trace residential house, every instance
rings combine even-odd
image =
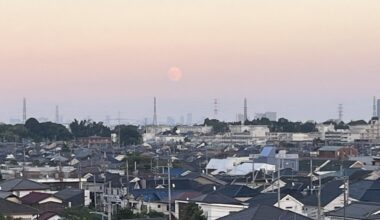
[[[221,218],[218,219],[221,220],[258,220],[283,219],[287,219],[292,220],[290,219],[299,220],[310,220],[310,218],[306,217],[290,211],[281,209],[273,206],[265,205],[257,205],[243,210],[235,213],[231,213],[231,214]]]
[[[32,192],[49,192],[50,190],[48,186],[43,184],[38,183],[27,179],[17,178],[15,179],[6,180],[0,183],[0,190],[7,192],[11,192],[18,197],[21,198],[26,195],[27,195]]]
[[[19,218],[23,220],[33,220],[37,217],[38,211],[38,210],[26,205],[16,203],[8,201],[8,200],[0,198],[0,213],[6,216],[8,216],[14,218]]]
[[[380,203],[372,203],[358,202],[354,202],[343,208],[342,208],[328,212],[326,215],[325,220],[342,220],[346,219],[353,220],[371,220],[380,219]]]

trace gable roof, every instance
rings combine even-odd
[[[321,203],[322,207],[326,206],[328,204],[343,193],[343,190],[339,187],[343,185],[343,181],[341,180],[332,180],[323,185],[321,191]],[[313,194],[301,199],[301,202],[306,205],[311,206],[318,206],[318,198],[316,194]]]
[[[12,179],[4,181],[5,182],[0,183],[1,190],[4,191],[16,191],[35,190],[45,190],[50,188],[46,185],[36,182],[27,179],[17,178],[16,179]]]
[[[350,197],[351,197],[360,201],[369,202],[373,202],[380,203],[380,180],[362,180],[357,182],[350,185],[350,189],[349,191]]]
[[[248,187],[244,185],[227,185],[217,191],[227,196],[232,198],[241,197],[252,197],[256,196],[261,193],[260,192],[254,189]]]
[[[32,214],[30,215],[38,214],[38,210],[35,209],[28,206],[16,203],[11,202],[0,198],[0,213],[1,213],[5,215],[27,214]]]
[[[197,198],[192,199],[192,201],[206,203],[221,204],[240,205],[241,205],[241,202],[233,198],[227,196],[219,192],[215,191],[213,192],[196,197]]]
[[[341,217],[346,216],[346,218],[355,219],[364,219],[362,220],[371,219],[378,219],[379,216],[375,215],[380,211],[380,203],[369,203],[357,202],[353,202],[347,206],[345,210],[342,208],[326,213],[327,216],[332,216]]]
[[[291,220],[295,219],[300,220],[309,220],[311,219],[306,217],[290,211],[280,209],[276,207],[272,206],[262,205],[257,205],[259,206],[254,206],[247,209],[245,209],[239,212],[233,213],[227,216],[218,219],[221,220],[256,220],[269,219],[274,220],[278,219],[285,220]]]
[[[272,206],[278,202],[278,193],[276,192],[271,192],[269,193],[262,193],[247,201],[245,201],[251,205],[249,206],[265,205]],[[281,193],[281,199],[287,195],[282,193]]]
[[[34,192],[32,192],[27,195],[21,198],[22,203],[24,204],[31,205],[39,203],[41,201],[46,199],[50,197],[54,197],[54,195],[46,193]]]
[[[56,197],[65,201],[70,199],[76,196],[84,193],[84,191],[80,189],[71,188],[67,188],[65,189],[64,189],[54,194]]]

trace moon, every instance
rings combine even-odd
[[[171,67],[168,72],[168,76],[169,80],[174,81],[172,82],[177,82],[181,80],[183,75],[181,70],[177,67]]]

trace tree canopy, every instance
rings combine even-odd
[[[75,119],[69,126],[72,133],[74,137],[78,138],[83,137],[97,136],[104,137],[110,137],[111,133],[111,129],[103,124],[103,122],[96,122],[89,120],[85,120],[79,121]]]
[[[205,220],[207,219],[204,215],[203,211],[199,206],[194,203],[189,203],[187,206],[181,219],[186,220]]]
[[[138,127],[133,125],[119,125],[118,127],[117,125],[113,131],[113,132],[117,134],[120,134],[120,140],[122,145],[130,145],[134,144],[134,145],[142,143],[142,137],[138,130]]]

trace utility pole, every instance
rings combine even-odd
[[[281,198],[280,182],[280,169],[281,171],[280,166],[280,154],[277,155],[279,155],[278,158],[278,165],[277,163],[278,169],[277,168],[278,175],[277,184],[278,190],[277,188],[278,200],[278,208],[281,208],[280,204]]]
[[[310,192],[312,190],[313,184],[313,161],[311,157],[310,158]]]
[[[112,190],[111,181],[109,181],[109,193],[111,194],[106,193],[108,194],[107,199],[108,207],[108,211],[107,215],[108,213],[107,217],[108,215],[108,220],[112,220],[112,206],[111,199],[110,199],[112,194]]]
[[[94,173],[93,177],[94,191],[94,204],[95,212],[97,209],[97,196],[96,187],[97,189],[96,184],[96,174]]]
[[[168,196],[169,210],[168,208],[169,212],[169,220],[172,220],[171,207],[171,198],[172,200],[171,195],[171,175],[170,170],[172,165],[171,160],[171,155],[169,155],[168,166]]]
[[[344,179],[344,200],[343,215],[343,219],[345,220],[346,218],[346,207],[348,204],[348,193],[349,195],[348,191],[349,185],[348,186],[349,182],[349,178],[347,176],[343,177]]]
[[[318,216],[318,220],[322,219],[321,218],[321,177],[319,174],[318,181],[319,179],[318,193],[317,198],[318,196],[318,214],[317,212]]]

